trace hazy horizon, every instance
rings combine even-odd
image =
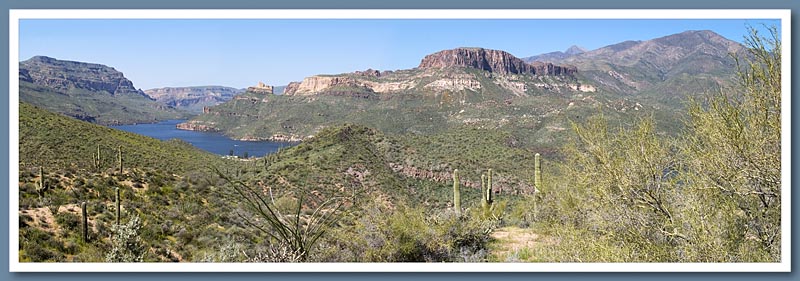
[[[710,30],[734,41],[741,42],[750,26],[760,29],[765,25],[779,25],[780,20],[742,20],[730,19],[708,20],[565,20],[509,19],[442,20],[432,19],[353,20],[323,19],[319,20],[293,19],[288,20],[262,19],[155,20],[149,19],[26,19],[20,21],[19,61],[39,55],[65,60],[103,64],[119,70],[140,89],[172,87],[214,85],[244,88],[262,81],[268,85],[280,86],[317,74],[336,74],[368,69],[389,70],[415,68],[425,55],[442,50],[460,47],[478,47],[503,50],[521,58],[546,53],[565,50],[574,45],[590,50],[629,40],[649,40],[689,30]]]

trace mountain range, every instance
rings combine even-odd
[[[653,115],[664,121],[662,129],[668,131],[680,126],[674,115],[684,108],[685,95],[695,95],[733,85],[735,62],[730,54],[743,52],[744,46],[710,31],[688,31],[646,41],[628,41],[588,51],[575,47],[566,52],[552,53],[534,57],[546,57],[548,61],[527,62],[504,51],[479,48],[460,48],[442,51],[423,57],[417,68],[389,71],[369,70],[333,75],[315,75],[287,85],[284,96],[264,95],[249,91],[228,102],[209,108],[207,112],[181,125],[183,129],[221,132],[233,138],[249,140],[301,140],[328,126],[349,122],[366,125],[391,134],[433,134],[460,126],[471,126],[511,131],[517,139],[529,144],[554,146],[564,135],[571,122],[578,121],[603,109],[613,118],[629,119],[636,116]]]
[[[20,101],[82,120],[106,125],[153,122],[170,119],[179,119],[188,117],[189,115],[170,106],[155,101],[140,90],[136,89],[131,81],[124,77],[123,73],[105,65],[61,60],[43,56],[37,56],[19,63],[19,80],[20,84],[19,93]]]
[[[232,138],[247,140],[300,140],[310,137],[323,128],[348,122],[369,126],[390,134],[431,134],[462,126],[514,131],[517,138],[540,145],[556,142],[571,122],[596,113],[598,107],[607,109],[610,115],[624,118],[645,114],[653,114],[668,119],[682,108],[687,95],[695,95],[733,85],[735,62],[729,54],[741,54],[745,47],[710,31],[688,31],[646,41],[627,41],[592,50],[573,46],[563,52],[554,52],[520,59],[505,51],[471,47],[441,51],[425,56],[416,68],[388,71],[370,69],[334,75],[314,75],[281,87],[261,85],[244,90],[221,86],[175,87],[139,90],[121,72],[104,65],[65,61],[39,56],[20,63],[20,101],[83,120],[104,124],[141,123],[200,115],[178,126],[183,129],[221,132]]]
[[[522,58],[526,62],[532,63],[536,61],[549,62],[557,62],[569,57],[583,53],[587,51],[587,50],[581,47],[573,45],[566,50],[562,52],[563,51],[557,51],[538,55]]]
[[[189,112],[198,114],[202,112],[204,107],[216,105],[231,100],[234,96],[246,91],[243,89],[239,89],[231,87],[219,86],[192,86],[188,87],[167,87],[144,90],[144,93],[154,100],[167,105],[173,107],[189,111]]]
[[[506,51],[469,47],[438,51],[421,58],[416,68],[387,71],[370,69],[332,75],[314,75],[279,88],[261,83],[243,90],[221,86],[179,87],[139,90],[123,74],[110,66],[37,57],[20,63],[19,144],[19,257],[22,262],[96,262],[111,259],[121,243],[141,251],[141,260],[148,262],[256,262],[249,257],[286,250],[265,247],[271,226],[263,229],[246,220],[263,209],[247,212],[233,185],[252,186],[257,199],[283,214],[297,213],[296,222],[313,221],[317,208],[341,198],[347,208],[313,247],[314,261],[349,262],[492,261],[512,245],[493,234],[529,234],[526,243],[546,246],[540,253],[556,252],[548,261],[570,261],[578,254],[603,261],[674,261],[671,253],[701,252],[708,248],[685,247],[661,235],[671,230],[652,223],[653,208],[631,213],[642,205],[630,200],[610,200],[607,184],[595,187],[597,175],[607,174],[606,163],[595,163],[597,147],[616,164],[627,162],[617,171],[639,173],[626,182],[646,182],[654,177],[635,169],[650,158],[650,146],[658,146],[655,160],[660,163],[673,145],[647,143],[648,150],[614,148],[643,140],[612,136],[614,129],[654,116],[656,134],[682,132],[686,98],[721,88],[735,90],[735,62],[730,53],[741,55],[745,48],[710,31],[689,31],[645,41],[627,41],[593,50],[577,48],[520,59]],[[200,150],[181,140],[162,141],[83,121],[105,124],[152,122],[169,118],[185,118],[198,109],[203,113],[178,126],[182,129],[219,132],[236,139],[303,141],[260,158],[221,157]],[[710,241],[737,233],[734,244],[751,243],[738,210],[737,203],[708,205],[705,195],[685,195],[686,188],[670,185],[669,192],[657,196],[692,215],[706,207],[732,220],[710,225],[710,231],[684,232],[695,238],[719,231]],[[600,113],[607,119],[609,138],[599,144],[571,139],[574,125],[588,126],[585,120]],[[722,259],[740,261],[735,253],[753,250],[751,244],[711,252]],[[118,240],[120,217],[136,238],[127,242]],[[583,250],[584,241],[601,241],[602,250]],[[635,238],[651,230],[652,240]],[[689,223],[671,232],[696,228]],[[707,263],[708,254],[697,258]],[[622,205],[628,209],[604,208]],[[501,241],[502,247],[489,245]]]

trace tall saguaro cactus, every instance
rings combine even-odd
[[[82,216],[82,231],[83,242],[88,242],[88,221],[87,210],[87,206],[86,202],[82,202],[81,204]]]
[[[487,202],[491,205],[493,202],[492,195],[493,191],[492,178],[493,170],[491,169],[488,170],[487,183],[487,189],[486,194]]]
[[[93,161],[95,169],[95,170],[99,172],[102,160],[101,156],[100,145],[98,144],[96,149],[96,153],[94,154],[93,155]]]
[[[38,183],[37,190],[39,193],[44,192],[45,188],[45,178],[42,166],[39,166],[39,178],[40,178]]]
[[[453,190],[454,196],[453,200],[454,204],[454,208],[457,215],[461,215],[461,203],[460,184],[460,180],[458,174],[458,169],[453,170]]]
[[[118,167],[120,175],[123,171],[123,165],[122,150],[121,146],[118,146]]]
[[[534,183],[534,189],[532,199],[532,210],[531,214],[533,221],[536,221],[537,206],[536,197],[536,192],[541,192],[542,188],[542,184],[541,161],[541,157],[539,153],[535,153],[535,158]]]
[[[534,193],[538,191],[542,190],[542,179],[541,168],[541,164],[540,162],[541,158],[539,153],[535,153],[535,161],[534,182],[534,186],[535,188]]]
[[[115,194],[116,194],[115,198],[116,210],[116,225],[120,226],[121,212],[121,203],[120,190],[118,186],[116,189],[115,187]]]
[[[486,174],[482,174],[481,177],[481,205],[484,211],[486,211],[489,209],[489,205],[488,198],[486,195],[487,194],[486,190]]]

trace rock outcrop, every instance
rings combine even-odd
[[[461,48],[457,49],[441,51],[425,57],[417,68],[405,70],[389,71],[382,71],[370,69],[337,75],[320,75],[308,77],[301,82],[292,82],[287,85],[284,91],[284,95],[295,96],[330,95],[370,98],[378,94],[393,93],[416,89],[427,91],[461,91],[466,90],[477,91],[485,87],[475,73],[465,72],[463,68],[472,68],[488,71],[482,75],[488,78],[519,75],[556,76],[567,76],[571,79],[577,71],[576,67],[556,65],[542,62],[527,63],[506,52],[502,51],[478,48]],[[518,85],[512,85],[516,95],[524,95],[525,87]]]
[[[149,123],[172,119],[182,119],[188,116],[187,112],[176,110],[173,106],[159,102],[134,87],[133,83],[120,72],[109,66],[91,63],[61,60],[43,56],[37,56],[19,63],[19,95],[20,101],[82,120],[107,125]]]
[[[36,56],[28,60],[20,62],[20,80],[29,82],[38,85],[62,91],[67,91],[75,88],[95,92],[106,92],[112,95],[119,95],[130,94],[146,96],[142,91],[136,89],[131,81],[124,77],[123,73],[111,67],[99,64],[60,60],[44,56]]]
[[[144,90],[144,93],[157,101],[172,107],[184,109],[195,112],[199,112],[204,107],[213,106],[230,100],[235,96],[243,92],[243,90],[230,87],[218,86],[197,86],[193,87],[168,87]]]
[[[545,75],[572,75],[577,73],[577,68],[570,66],[561,66],[543,62],[535,62],[530,64],[508,53],[503,51],[479,48],[459,48],[455,49],[442,51],[426,56],[417,67],[422,68],[433,68],[466,67],[473,68],[501,74],[522,74]]]
[[[177,129],[193,131],[212,132],[218,132],[219,130],[214,125],[214,123],[194,120],[191,121],[177,124],[176,127]]]
[[[248,87],[246,91],[265,95],[269,95],[274,94],[274,90],[273,86],[269,85],[267,85],[263,82],[259,81],[257,85],[253,87]]]

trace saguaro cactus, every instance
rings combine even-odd
[[[86,202],[82,202],[81,205],[82,213],[82,217],[83,229],[82,227],[83,240],[84,242],[88,242],[88,221],[87,210],[87,206]]]
[[[484,210],[488,210],[489,207],[489,203],[487,199],[486,192],[486,175],[482,173],[481,178],[481,205]]]
[[[458,173],[458,169],[453,170],[453,181],[454,181],[453,185],[454,201],[454,208],[457,215],[461,215],[461,202],[460,187],[460,183]]]
[[[121,212],[121,203],[120,190],[118,186],[116,189],[115,187],[115,194],[116,194],[115,198],[116,210],[116,225],[120,226]]]
[[[492,178],[493,170],[491,169],[488,170],[487,183],[487,194],[486,192],[487,202],[491,205],[493,202],[492,195],[493,191]]]
[[[123,164],[122,151],[121,146],[118,146],[118,165],[119,173],[122,173],[123,169]]]
[[[44,192],[45,188],[45,179],[42,166],[39,166],[39,177],[40,177],[37,188],[37,191],[41,193],[42,192]]]
[[[542,179],[540,159],[541,158],[539,153],[535,153],[535,162],[534,181],[534,185],[535,189],[534,192],[542,190]]]
[[[102,160],[101,156],[100,145],[98,144],[96,149],[96,153],[94,155],[93,153],[93,158],[94,166],[97,171],[100,171],[101,162]]]

